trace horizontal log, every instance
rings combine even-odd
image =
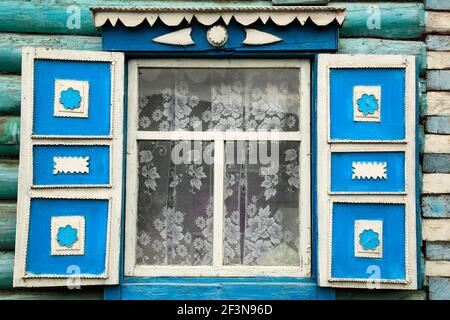
[[[353,54],[392,54],[415,55],[419,62],[419,71],[420,75],[424,75],[426,72],[426,45],[421,41],[403,41],[367,38],[365,39],[339,39],[339,48],[338,53]]]
[[[9,33],[0,33],[0,72],[20,74],[21,66],[21,48],[24,46],[32,46],[45,47],[57,49],[88,50],[102,50],[101,37],[68,36],[54,35],[28,35]]]
[[[450,277],[450,261],[427,261],[426,264],[425,272],[427,276],[432,277]]]
[[[0,250],[14,250],[15,239],[16,221],[16,203],[0,202]]]
[[[435,91],[450,90],[450,70],[432,70],[427,72],[428,90],[431,91]]]
[[[425,30],[427,33],[444,34],[450,34],[450,12],[439,12],[427,11],[426,16]]]
[[[426,245],[426,254],[427,260],[441,260],[450,261],[450,243],[442,242],[427,242]]]
[[[372,290],[350,289],[340,289],[336,291],[336,299],[339,300],[426,300],[426,292],[423,290],[417,290],[413,291],[407,290]]]
[[[0,115],[17,115],[20,113],[21,93],[20,89],[21,87],[21,77],[14,75],[0,75]]]
[[[431,173],[429,174],[424,174],[422,184],[422,194],[450,194],[450,174]]]
[[[435,10],[450,10],[450,1],[446,0],[425,0],[425,5],[426,9]]]
[[[429,134],[431,135],[425,135],[425,145],[424,152],[427,153],[443,153],[450,154],[450,135],[433,135]]]
[[[18,168],[18,160],[0,160],[0,199],[6,200],[11,199],[16,199],[17,197]]]
[[[439,52],[431,51],[427,53],[427,66],[429,70],[432,69],[450,69],[450,52]]]
[[[427,94],[427,104],[426,115],[433,116],[433,115],[444,116],[450,116],[450,92],[430,91]]]
[[[450,154],[424,154],[423,159],[423,172],[426,173],[450,173]]]
[[[432,117],[428,117],[427,116],[425,130],[426,128],[426,133],[441,134],[450,134],[450,116],[430,116]]]
[[[440,35],[428,35],[426,38],[426,42],[428,50],[437,51],[450,51],[450,36]]]
[[[450,278],[438,277],[430,277],[429,280],[429,299],[432,300],[450,300]]]
[[[422,234],[423,240],[428,241],[450,241],[450,219],[422,219]]]
[[[89,10],[89,6],[105,5],[105,0],[62,0],[48,5],[39,0],[31,0],[24,2],[19,2],[10,0],[0,2],[0,32],[37,33],[64,34],[91,35],[98,35],[99,31],[94,27],[92,14]],[[413,3],[359,3],[337,2],[332,5],[347,7],[347,17],[341,32],[342,37],[373,37],[407,39],[414,39],[422,37],[425,21],[425,12],[423,4]],[[167,1],[136,1],[126,2],[117,0],[115,1],[107,1],[107,5],[112,6],[142,5],[167,6]],[[217,1],[184,1],[183,6],[219,6],[224,4]],[[277,0],[281,1],[297,1],[303,4],[307,2],[317,4],[322,3],[327,0]],[[253,5],[271,5],[271,1],[258,1]],[[379,26],[371,17],[381,17]],[[79,13],[80,20],[74,20],[74,13]],[[235,1],[233,5],[241,4]],[[242,0],[242,4],[249,4]]]
[[[7,289],[12,288],[13,274],[14,256],[14,252],[10,252],[0,251],[0,289]]]
[[[437,196],[423,196],[421,203],[422,213],[425,218],[429,217],[430,218],[450,218],[450,195],[439,195]]]

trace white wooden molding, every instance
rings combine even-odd
[[[192,29],[193,28],[189,27],[165,34],[157,37],[152,40],[154,42],[164,44],[180,46],[194,45],[195,43],[192,38],[191,35]]]
[[[428,241],[450,241],[450,219],[422,219],[422,234],[423,240]]]
[[[284,40],[272,34],[254,29],[250,28],[245,28],[246,36],[242,43],[248,45],[265,45],[274,43],[281,42]]]
[[[422,186],[422,194],[446,194],[450,193],[450,174],[436,173],[431,174],[424,174],[422,181],[423,185]]]

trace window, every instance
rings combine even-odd
[[[254,275],[309,276],[310,262],[310,243],[309,94],[309,62],[295,60],[134,60],[129,63],[129,84],[127,168],[126,245],[126,276],[250,276]]]

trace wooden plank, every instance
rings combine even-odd
[[[450,218],[450,195],[440,195],[436,196],[424,196],[423,195],[421,205],[423,217],[438,218]]]
[[[429,91],[427,94],[427,104],[426,115],[433,116],[433,115],[446,116],[450,116],[450,92]]]
[[[7,289],[12,288],[13,273],[14,253],[15,252],[10,252],[0,251],[0,289]]]
[[[425,31],[428,33],[446,34],[450,34],[450,12],[439,12],[427,11],[426,18]]]
[[[429,299],[432,300],[450,300],[450,278],[436,277],[430,277],[429,280]]]
[[[17,195],[18,170],[18,160],[0,160],[0,199],[8,200],[9,199],[16,199]]]
[[[428,117],[427,116],[425,130],[426,128],[426,133],[439,134],[450,134],[450,116],[431,116],[433,117]]]
[[[16,204],[11,202],[0,202],[0,250],[14,250],[15,237],[16,223]]]
[[[450,10],[450,1],[446,0],[425,0],[425,5],[426,9],[435,10]]]
[[[329,0],[272,0],[272,4],[275,5],[325,5],[329,3]]]
[[[0,115],[18,115],[20,112],[20,101],[21,97],[20,84],[21,79],[20,76],[12,75],[0,75]]]
[[[422,193],[427,194],[443,194],[450,193],[450,174],[431,173],[429,174],[424,174],[423,176]]]
[[[427,134],[429,135],[425,135],[425,145],[424,152],[427,153],[443,153],[450,154],[450,135],[437,135]]]
[[[450,261],[427,261],[426,264],[425,272],[427,276],[432,277],[440,277],[438,276],[446,277],[450,277]]]
[[[423,240],[430,241],[450,241],[450,219],[422,219],[422,234]]]
[[[439,52],[431,51],[427,53],[427,65],[428,69],[449,69],[450,67],[450,52]]]
[[[428,90],[431,91],[435,91],[450,90],[450,70],[432,70],[427,72]]]
[[[423,155],[423,172],[426,173],[450,173],[450,154],[428,154],[428,153]]]
[[[0,72],[20,74],[21,64],[21,48],[24,46],[33,46],[53,48],[79,50],[102,50],[101,37],[68,36],[54,35],[28,35],[9,33],[0,33]]]
[[[420,41],[403,41],[380,39],[367,38],[363,39],[339,39],[339,48],[338,53],[347,54],[397,54],[416,55],[419,62],[419,71],[420,75],[424,75],[426,72],[426,47],[424,43]]]
[[[427,260],[441,260],[450,261],[450,243],[442,242],[427,242],[426,245],[426,254]]]
[[[450,51],[450,36],[436,35],[428,35],[426,38],[426,44],[428,48],[428,50],[437,51]]]
[[[336,299],[339,300],[426,300],[426,292],[423,290],[412,290],[414,291],[406,290],[372,290],[350,289],[340,289],[336,291]]]
[[[70,290],[65,288],[51,289],[22,289],[16,288],[9,290],[0,290],[0,300],[103,300],[103,287],[87,287],[85,286],[80,289],[76,289]]]
[[[17,157],[19,152],[20,132],[20,117],[12,117],[0,116],[0,156],[12,156]]]

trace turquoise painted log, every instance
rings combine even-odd
[[[436,277],[430,277],[429,280],[429,296],[430,300],[450,300],[450,278]]]
[[[419,147],[419,152],[423,155],[425,143],[425,131],[423,125],[419,124],[418,127],[418,133],[419,137],[418,141]]]
[[[0,205],[0,250],[14,250],[15,239],[16,221],[16,203],[1,202]]]
[[[50,5],[38,0],[31,0],[26,2],[8,1],[0,1],[0,32],[37,33],[92,35],[100,34],[94,27],[92,14],[89,10],[90,6],[104,5],[115,6],[143,5],[148,6],[168,6],[168,1],[132,1],[128,2],[120,1],[92,0],[61,0]],[[384,3],[357,3],[337,2],[332,5],[343,6],[347,7],[347,18],[342,30],[342,37],[373,37],[403,39],[417,39],[421,37],[424,27],[424,19],[425,13],[423,4],[413,3],[394,3],[390,2]],[[175,6],[217,6],[230,5],[230,2],[210,1],[193,1],[175,2],[169,4]],[[231,5],[271,5],[272,1],[233,1]],[[291,1],[307,2],[318,4],[327,0],[286,0]],[[379,17],[380,24],[376,18]]]
[[[0,290],[0,300],[103,300],[103,287],[83,287],[78,290],[75,289],[71,290],[63,288],[59,288],[51,289],[48,288],[44,289],[19,289],[17,288],[9,290]]]
[[[419,71],[420,75],[426,75],[426,47],[424,43],[420,41],[403,41],[380,39],[366,38],[368,39],[339,39],[339,48],[338,53],[355,54],[396,54],[415,55],[419,61]]]
[[[428,35],[426,38],[426,43],[429,51],[450,51],[450,36],[440,35]]]
[[[424,154],[423,159],[423,172],[428,173],[450,173],[450,154]]]
[[[16,199],[17,197],[18,170],[18,160],[5,160],[1,159],[0,162],[0,199],[7,200],[12,199]]]
[[[450,243],[442,242],[427,242],[426,245],[426,252],[427,260],[438,260],[450,261]]]
[[[275,5],[325,5],[329,3],[329,0],[272,0],[272,4]]]
[[[7,289],[12,288],[13,273],[14,257],[14,252],[10,252],[0,251],[0,289]]]
[[[21,66],[21,48],[24,46],[33,46],[46,47],[58,49],[87,50],[101,50],[101,37],[70,36],[52,35],[53,36],[43,35],[28,35],[8,33],[0,33],[0,72],[20,74]]]
[[[435,90],[441,91],[442,90],[450,90],[450,70],[432,70],[427,72],[428,90],[432,91]]]
[[[426,133],[443,134],[450,134],[450,116],[430,116],[432,117],[427,117],[425,129]]]
[[[437,196],[423,196],[421,203],[422,213],[425,218],[450,218],[450,195],[439,195]]]
[[[0,75],[0,115],[17,115],[20,113],[21,91],[20,92],[21,84],[21,77],[16,75]]]
[[[20,133],[20,117],[12,117],[0,116],[0,156],[17,157],[19,153]]]
[[[419,97],[419,104],[420,118],[424,117],[426,115],[427,109],[427,84],[426,80],[421,78],[418,83]]]
[[[426,9],[433,10],[450,10],[450,1],[448,0],[425,0],[425,5]]]
[[[410,291],[405,291],[401,290],[397,291],[391,290],[375,290],[341,289],[336,289],[336,298],[339,300],[426,300],[426,292],[422,290]]]

